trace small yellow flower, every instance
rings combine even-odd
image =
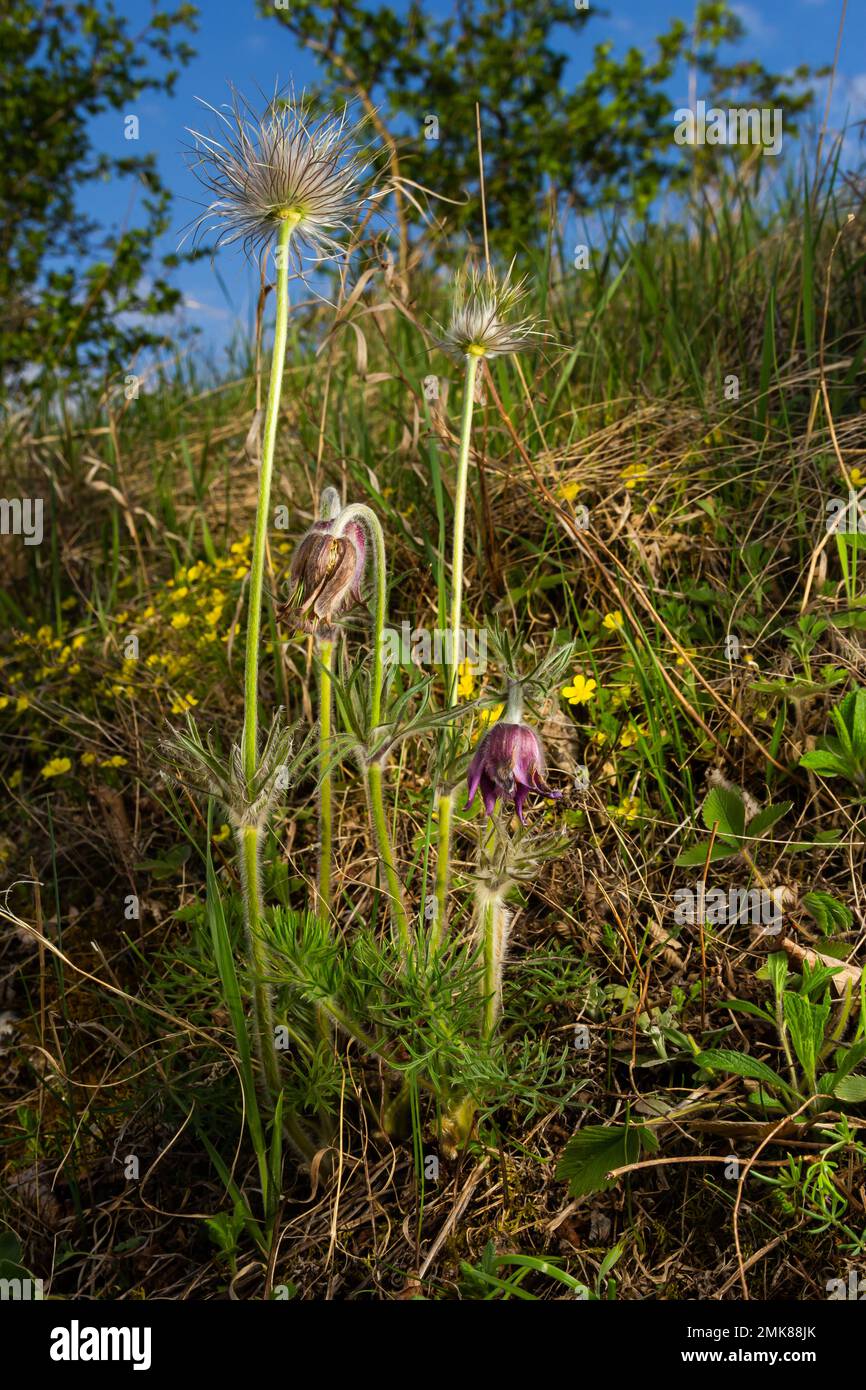
[[[128,611],[122,611],[116,615],[114,621],[120,624],[126,622],[129,616]]]
[[[21,785],[22,779],[22,770],[19,768],[12,773],[8,779],[8,784],[11,789],[15,789]]]
[[[637,742],[639,736],[647,737],[648,733],[647,727],[632,723],[622,733],[619,740],[619,746],[625,749],[634,746]]]
[[[212,835],[212,842],[216,844],[222,843],[228,839],[230,835],[230,827],[227,823],[223,823],[218,830]]]
[[[83,645],[84,647],[86,640],[86,636],[83,634],[78,634],[73,639],[71,644],[73,651],[80,650]]]
[[[143,612],[142,616],[144,620],[148,620],[154,616],[156,611],[154,605],[149,604]]]
[[[849,470],[849,476],[851,484],[856,487],[860,487],[866,484],[866,475],[857,466]]]
[[[624,482],[627,490],[633,490],[639,483],[644,481],[648,475],[648,469],[646,465],[641,463],[636,463],[627,466],[620,475]]]
[[[475,679],[473,663],[467,658],[460,663],[458,669],[458,679],[457,694],[459,699],[471,699],[475,689]]]
[[[114,755],[108,759],[101,762],[99,767],[106,768],[118,768],[127,765],[127,759],[120,755]]]
[[[96,762],[96,755],[91,752],[85,752],[82,756],[81,760],[83,765],[90,766]]]
[[[198,704],[198,700],[190,692],[183,696],[177,696],[171,706],[171,714],[183,714]]]
[[[60,776],[70,771],[72,767],[72,761],[67,757],[58,757],[51,760],[42,767],[40,775],[44,778],[52,778]]]
[[[188,613],[180,612],[174,615],[171,621],[172,628],[177,629],[185,628],[190,622],[190,616]]]
[[[0,696],[0,711],[6,709],[10,703],[10,697],[6,696]]]
[[[561,695],[573,705],[587,704],[594,698],[597,687],[597,681],[592,678],[588,678],[578,672],[573,678],[571,685],[562,688]]]
[[[640,811],[640,802],[638,797],[634,796],[627,796],[622,798],[619,804],[614,810],[615,816],[619,819],[628,822],[634,821],[637,817]]]
[[[175,590],[172,596],[172,602],[180,601],[188,595],[189,591],[188,587],[182,586]]]
[[[205,567],[202,563],[198,562],[190,567],[187,573],[187,580],[189,583],[193,583],[201,576],[205,569]]]
[[[624,618],[622,612],[617,609],[605,615],[602,622],[603,628],[610,632],[618,631],[624,629]]]
[[[16,705],[16,713],[22,713],[30,707],[30,698],[26,695],[22,695],[17,698]]]
[[[605,745],[608,740],[608,734],[603,730],[597,730],[592,736],[591,742],[595,745],[600,747]]]
[[[241,563],[234,571],[232,577],[236,580],[240,580],[245,578],[249,572],[249,566]]]
[[[473,733],[471,742],[475,743],[489,727],[499,719],[505,709],[504,704],[499,704],[488,709],[482,709],[479,713],[479,723],[480,727]]]
[[[579,484],[575,482],[569,482],[561,486],[558,491],[559,497],[566,502],[573,502],[579,493]]]
[[[37,641],[46,642],[51,640],[53,634],[52,629],[49,625],[43,625],[38,628],[36,634]]]

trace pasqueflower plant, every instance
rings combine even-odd
[[[528,701],[544,699],[573,661],[572,643],[553,649],[527,672],[522,645],[504,637],[495,645],[507,688],[486,700],[487,708],[503,697],[505,714],[479,740],[471,757],[464,723],[478,712],[480,701],[458,702],[459,639],[463,621],[465,526],[475,394],[481,362],[530,348],[541,332],[519,309],[526,286],[487,270],[465,269],[455,283],[451,315],[436,341],[464,367],[462,419],[457,453],[448,609],[451,641],[444,688],[436,693],[432,675],[397,684],[387,663],[387,544],[379,518],[367,504],[345,502],[334,487],[324,488],[316,517],[300,537],[291,561],[288,586],[276,615],[286,639],[310,642],[318,681],[317,752],[319,864],[310,913],[297,917],[263,903],[261,860],[272,812],[288,782],[307,774],[313,760],[308,745],[275,714],[265,741],[259,735],[259,657],[270,501],[287,339],[290,264],[303,273],[305,255],[319,261],[338,254],[368,195],[366,153],[346,115],[315,120],[295,98],[274,101],[261,119],[235,96],[215,135],[194,132],[193,166],[212,196],[195,229],[216,232],[216,247],[241,243],[250,254],[275,257],[276,319],[258,482],[257,508],[247,598],[243,729],[226,759],[192,722],[174,740],[175,759],[188,786],[224,803],[236,837],[253,1005],[253,1026],[264,1094],[275,1123],[307,1161],[317,1145],[306,1119],[286,1101],[286,1073],[274,1045],[273,984],[292,996],[298,1011],[294,1035],[304,1060],[333,1056],[338,1035],[349,1035],[391,1075],[407,1074],[395,1100],[381,1107],[382,1123],[397,1129],[413,1085],[437,1100],[447,1142],[462,1143],[472,1122],[478,1089],[458,1075],[469,1050],[465,981],[475,971],[474,1044],[490,1051],[499,1014],[511,916],[506,900],[515,882],[532,874],[561,841],[537,823],[560,794],[549,785],[541,733],[524,712]],[[355,760],[363,782],[372,844],[391,927],[386,942],[363,942],[363,980],[351,976],[356,956],[341,927],[344,891],[334,894],[334,773],[348,756]],[[386,803],[386,777],[392,752],[408,739],[433,741],[437,748],[431,794],[439,816],[433,914],[416,905],[401,878]],[[470,808],[479,796],[484,808],[473,875],[457,886],[474,900],[475,932],[454,943],[448,936],[453,801],[463,770]],[[406,1027],[430,1026],[440,1042],[435,1049],[407,1048],[399,1042],[400,1007],[373,1003],[391,981],[400,981]],[[371,620],[357,645],[356,618],[368,606]],[[325,1128],[317,1142],[331,1143]]]

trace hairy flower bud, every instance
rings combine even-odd
[[[492,817],[497,800],[513,803],[521,823],[525,825],[523,805],[531,792],[557,800],[560,794],[551,790],[542,780],[546,770],[543,746],[536,732],[525,724],[500,722],[494,725],[481,741],[469,767],[468,775],[469,809],[480,787],[487,815]]]
[[[336,521],[316,521],[300,542],[293,557],[290,571],[293,588],[291,599],[279,610],[278,618],[299,630],[329,639],[333,634],[333,621],[344,609],[361,600],[361,583],[365,560],[365,538],[362,527],[350,521],[341,535],[336,535]]]

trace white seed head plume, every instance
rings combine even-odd
[[[539,325],[531,318],[510,318],[527,294],[527,281],[512,282],[513,262],[504,276],[499,278],[489,269],[481,270],[469,264],[455,276],[451,317],[447,328],[439,331],[438,343],[447,353],[460,358],[467,356],[490,357],[522,351],[543,335]]]
[[[222,124],[213,135],[189,129],[196,145],[189,151],[188,163],[213,198],[192,226],[196,238],[217,232],[215,247],[241,242],[247,254],[256,255],[268,246],[286,220],[292,224],[294,254],[302,247],[317,260],[338,256],[344,249],[337,237],[350,231],[370,195],[369,185],[371,150],[361,137],[365,120],[351,121],[348,106],[338,115],[313,116],[303,98],[296,100],[293,92],[273,97],[262,117],[233,89],[231,102],[219,110],[203,102]]]

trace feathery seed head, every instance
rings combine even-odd
[[[503,278],[498,279],[490,269],[480,271],[476,266],[466,266],[455,276],[451,317],[447,329],[441,330],[437,342],[450,355],[460,358],[468,356],[489,357],[522,351],[543,334],[532,318],[508,319],[527,294],[526,279],[513,283],[511,279],[513,263]]]
[[[216,248],[241,241],[247,254],[257,254],[270,243],[283,223],[291,223],[294,248],[303,247],[320,260],[338,255],[342,248],[337,236],[350,230],[369,194],[369,147],[360,140],[362,122],[349,121],[348,107],[338,116],[313,117],[293,93],[275,97],[261,117],[233,90],[231,103],[220,111],[206,103],[224,126],[214,136],[189,129],[196,143],[189,155],[190,166],[214,198],[195,222],[195,235],[217,230]]]

